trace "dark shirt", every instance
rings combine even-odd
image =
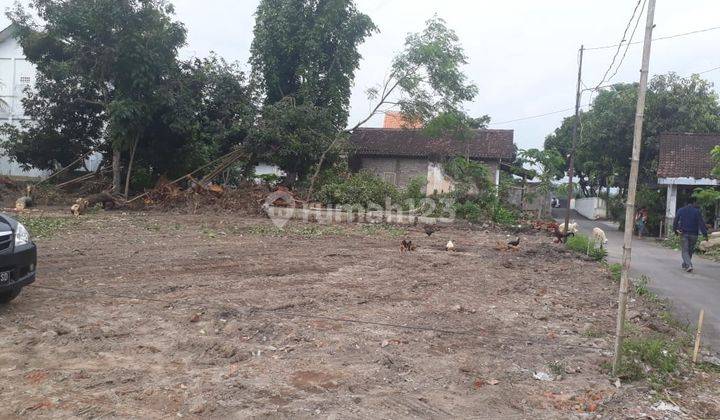
[[[678,210],[677,215],[674,221],[673,229],[676,231],[680,231],[685,234],[696,235],[700,232],[707,237],[708,232],[700,210],[696,206],[688,205]]]

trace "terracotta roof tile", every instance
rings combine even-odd
[[[669,133],[660,135],[660,142],[658,172],[658,178],[677,178],[686,177],[699,179],[704,178],[711,178],[713,163],[710,152],[716,146],[720,145],[720,134]]]
[[[516,150],[513,142],[514,136],[513,130],[474,130],[475,136],[468,142],[449,139],[435,139],[427,137],[421,130],[413,129],[362,128],[354,131],[350,138],[350,145],[359,155],[372,156],[393,156],[416,157],[441,156],[464,156],[468,153],[471,158],[482,159],[497,159],[510,160],[514,158]]]
[[[409,128],[407,129],[421,128],[421,123],[413,123],[405,119],[402,113],[398,112],[386,112],[385,115],[384,124],[383,128]]]

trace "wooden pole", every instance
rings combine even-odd
[[[570,212],[571,202],[573,195],[574,161],[576,150],[577,137],[580,114],[579,116],[581,98],[582,70],[584,50],[584,45],[581,45],[579,52],[579,62],[576,93],[575,116],[573,127],[571,148],[569,157],[568,178],[568,185],[567,204],[565,218],[565,232],[568,232],[570,217]]]
[[[693,363],[697,363],[697,359],[700,348],[701,342],[702,327],[704,318],[704,311],[705,310],[701,309],[699,317],[697,330],[695,339],[695,343],[693,355],[693,360],[692,358]]]
[[[628,194],[626,209],[621,279],[619,294],[615,344],[612,373],[616,376],[621,357],[627,301],[633,232],[633,225],[639,168],[643,124],[652,38],[652,33],[654,26],[654,17],[656,0],[650,0],[648,7],[640,78],[635,120],[631,166],[628,187]]]

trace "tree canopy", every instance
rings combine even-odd
[[[9,15],[18,29],[18,38],[28,60],[36,65],[41,83],[35,95],[36,105],[30,104],[28,114],[39,126],[33,132],[43,134],[44,139],[62,142],[77,150],[88,146],[88,139],[80,139],[62,125],[56,125],[59,119],[68,122],[76,117],[83,121],[85,133],[99,135],[93,140],[111,143],[114,154],[114,186],[119,190],[120,152],[134,147],[151,121],[150,117],[164,101],[165,83],[177,66],[176,58],[178,49],[185,43],[186,30],[182,24],[173,20],[173,6],[163,0],[38,0],[30,4],[43,23],[38,26],[20,5]],[[43,115],[43,108],[69,107],[75,110],[75,115],[64,115],[48,118]],[[63,110],[55,110],[57,114],[63,114]]]
[[[358,11],[353,0],[262,0],[257,8],[250,62],[252,66],[252,77],[264,104],[257,127],[253,132],[248,145],[254,157],[276,164],[288,174],[287,181],[291,184],[306,177],[311,167],[322,158],[332,162],[335,154],[324,153],[335,141],[336,136],[344,130],[347,123],[351,90],[361,57],[358,46],[377,29],[368,16]]]
[[[629,157],[632,151],[634,116],[637,97],[637,84],[616,84],[599,92],[590,109],[581,113],[581,123],[575,157],[576,169],[584,195],[596,195],[600,187],[626,187],[629,175]],[[656,179],[659,147],[659,134],[666,132],[689,132],[704,133],[720,131],[720,103],[711,83],[695,75],[686,78],[671,73],[655,76],[649,84],[647,96],[640,168],[640,182],[651,183]],[[574,117],[568,117],[545,141],[545,148],[556,150],[564,156],[569,155]]]
[[[350,96],[356,70],[359,66],[361,57],[357,47],[377,29],[370,17],[358,11],[353,0],[262,0],[257,8],[250,62],[253,68],[253,75],[264,97],[265,104],[273,105],[286,97],[293,97],[296,105],[308,105],[325,109],[337,130],[344,129],[347,122]]]

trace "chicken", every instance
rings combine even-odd
[[[455,250],[455,246],[454,243],[450,240],[446,245],[446,250],[452,252],[456,251]]]
[[[517,237],[517,239],[512,241],[509,241],[507,242],[508,246],[514,247],[518,247],[520,243],[520,237]]]
[[[424,231],[429,238],[433,233],[434,233],[438,231],[438,229],[436,226],[428,224],[425,224],[423,227]]]
[[[418,248],[413,244],[411,240],[403,240],[401,243],[400,251],[403,252],[410,251],[414,251]]]

